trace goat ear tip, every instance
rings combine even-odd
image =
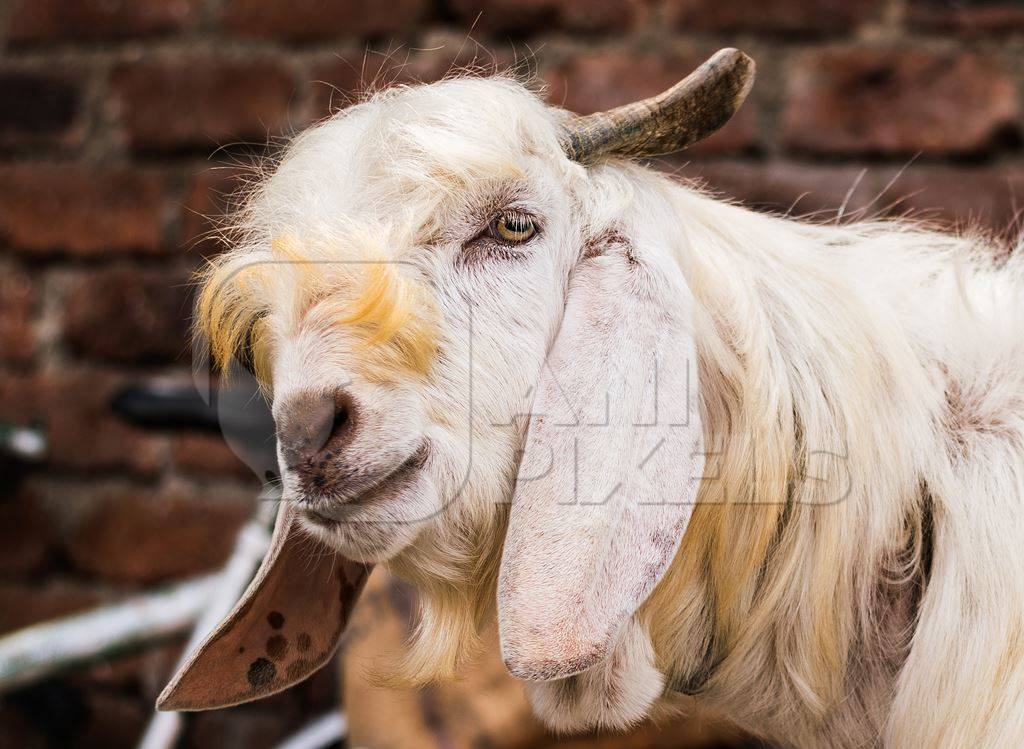
[[[155,703],[156,712],[187,712],[217,709],[228,706],[217,701],[203,702],[196,702],[185,697],[173,685],[169,685],[159,696]]]
[[[155,704],[155,709],[160,712],[165,712],[176,711],[180,709],[180,705],[176,704],[174,697],[173,691],[169,685],[158,697]]]
[[[188,687],[181,682],[185,672],[178,670],[156,699],[155,708],[158,712],[168,712],[187,711],[201,709],[196,707],[194,699],[190,700],[187,695]]]

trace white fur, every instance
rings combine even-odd
[[[525,690],[535,712],[546,725],[559,733],[573,733],[597,727],[618,729],[638,723],[648,714],[664,688],[664,677],[653,665],[655,657],[650,639],[642,627],[633,620],[624,626],[611,655],[596,667],[561,680],[544,682],[526,682]]]
[[[724,456],[704,478],[699,504],[675,561],[646,607],[624,625],[609,657],[573,681],[581,692],[570,702],[557,682],[529,687],[540,717],[559,730],[626,725],[646,713],[653,699],[684,688],[754,731],[802,746],[1024,746],[1024,264],[994,265],[986,241],[930,232],[908,224],[815,225],[748,212],[624,161],[584,168],[565,159],[556,136],[565,116],[508,79],[460,79],[384,92],[300,136],[254,194],[240,220],[240,238],[228,261],[272,262],[271,243],[279,234],[293,236],[325,279],[332,266],[383,253],[429,293],[438,317],[437,358],[426,378],[395,374],[384,384],[360,374],[360,345],[349,329],[296,303],[294,275],[261,292],[271,336],[275,409],[297,389],[348,386],[381,408],[372,438],[348,459],[394,463],[427,438],[433,448],[416,482],[400,494],[326,508],[343,525],[311,529],[349,557],[384,560],[423,592],[423,619],[410,666],[422,677],[453,672],[465,643],[494,611],[497,564],[534,385],[561,323],[570,276],[589,244],[613,231],[657,262],[671,262],[695,300],[691,335],[679,343],[698,352],[704,443]],[[543,232],[515,257],[467,256],[467,247],[497,211],[512,204],[539,217]],[[772,538],[752,502],[790,497]],[[930,512],[931,571],[926,577],[921,530]],[[299,497],[292,477],[284,476],[290,498],[323,505],[323,497]],[[906,575],[907,585],[883,586],[892,575]]]

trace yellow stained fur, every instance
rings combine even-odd
[[[380,260],[351,263],[319,262],[315,256],[303,250],[298,240],[286,234],[273,239],[269,255],[263,260],[252,254],[226,255],[213,259],[199,277],[200,291],[196,308],[196,331],[207,340],[214,365],[226,374],[233,356],[248,354],[259,382],[269,386],[271,378],[272,332],[262,319],[284,286],[291,297],[291,317],[300,324],[312,322],[345,326],[356,331],[360,350],[353,365],[371,381],[384,382],[403,376],[427,376],[435,351],[434,309],[420,285],[400,273],[396,263]]]
[[[416,375],[427,375],[435,350],[433,327],[429,320],[431,310],[427,299],[411,281],[402,277],[393,263],[381,261],[364,264],[360,293],[349,305],[339,320],[340,324],[361,326],[368,333],[361,342],[362,353],[370,358],[370,371],[378,373],[373,379],[381,379],[380,374],[389,375],[397,365]]]
[[[458,678],[460,668],[477,654],[483,630],[494,621],[494,603],[508,509],[507,504],[494,514],[479,518],[480,525],[459,531],[461,555],[449,558],[439,569],[436,545],[448,550],[451,539],[444,541],[431,536],[389,563],[389,569],[415,585],[420,598],[420,615],[405,651],[397,661],[371,674],[377,683],[395,688],[414,688]]]
[[[211,263],[199,278],[200,288],[196,308],[196,332],[204,336],[210,348],[211,357],[215,366],[226,374],[232,358],[250,344],[250,336],[254,325],[264,311],[259,292],[265,283],[267,269],[256,262],[248,261],[236,262]]]

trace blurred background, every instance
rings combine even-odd
[[[1024,182],[1021,101],[1024,90],[1024,4],[1016,0],[102,0],[0,0],[0,506],[0,634],[218,570],[253,508],[261,477],[237,458],[218,433],[196,423],[141,425],[110,405],[125,386],[158,382],[190,386],[188,276],[218,245],[208,235],[253,160],[277,148],[284,137],[347,103],[369,84],[437,79],[454,64],[507,67],[546,85],[548,99],[582,113],[658,93],[720,46],[740,46],[758,61],[758,80],[750,100],[731,124],[704,144],[659,165],[753,207],[818,218],[909,215],[957,228],[1013,236]],[[353,629],[343,676],[355,744],[368,746],[507,747],[549,746],[498,663],[488,660],[455,686],[413,695],[369,688],[360,665],[401,641],[413,602],[403,587],[376,574]],[[0,693],[0,747],[128,747],[139,738],[184,642],[183,633],[124,653],[109,654],[63,675]],[[187,723],[180,747],[270,747],[340,702],[340,669],[327,669],[306,685],[261,703],[197,716]],[[578,739],[572,747],[758,747],[703,717],[622,738]]]

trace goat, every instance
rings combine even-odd
[[[1024,746],[1024,304],[1024,265],[1017,255],[998,261],[990,239],[941,233],[907,221],[824,225],[750,212],[631,161],[678,150],[718,129],[740,105],[752,82],[753,62],[737,50],[723,50],[678,85],[653,99],[582,118],[548,105],[512,79],[463,77],[380,92],[298,136],[241,210],[234,248],[213,259],[202,280],[197,326],[221,367],[242,358],[266,387],[277,425],[284,494],[272,549],[243,600],[172,681],[159,700],[161,709],[203,709],[265,696],[299,680],[329,659],[371,564],[380,563],[418,587],[419,629],[390,680],[415,685],[453,677],[487,623],[497,617],[503,659],[543,721],[555,731],[627,727],[690,695],[760,735],[798,746]]]

